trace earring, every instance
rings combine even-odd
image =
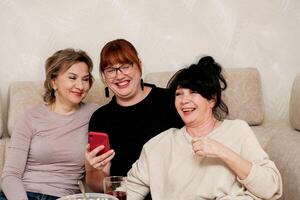
[[[142,77],[141,79],[141,83],[140,81],[141,87],[141,89],[144,90],[144,83]]]
[[[52,92],[51,96],[56,97],[57,93],[57,89],[52,88],[51,94]]]
[[[107,99],[110,95],[109,96],[109,91],[108,87],[105,87],[105,97],[107,97]]]

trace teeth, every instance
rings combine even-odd
[[[127,84],[128,82],[129,81],[125,81],[117,83],[118,86],[123,86]]]
[[[196,110],[193,108],[185,108],[181,110],[184,112],[186,112]]]

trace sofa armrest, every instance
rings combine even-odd
[[[0,139],[2,137],[4,128],[3,125],[3,114],[2,105],[1,98],[2,98],[0,93]]]
[[[300,74],[296,76],[296,77],[293,84],[291,93],[289,109],[289,119],[292,126],[294,128],[300,131]]]
[[[0,177],[1,177],[4,165],[5,160],[6,148],[6,143],[7,139],[5,138],[1,139],[0,140]],[[1,188],[1,184],[0,187],[0,191],[2,190]]]
[[[300,133],[292,128],[288,123],[283,122],[281,123],[277,123],[274,127],[273,132],[273,136],[267,145],[266,150],[270,157],[275,163],[279,170],[281,174],[283,183],[283,195],[281,199],[288,200],[299,200],[300,194],[300,144]]]

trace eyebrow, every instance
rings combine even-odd
[[[70,75],[78,76],[78,74],[72,72],[68,72],[69,76]],[[90,74],[87,74],[82,77],[85,77],[90,76]]]

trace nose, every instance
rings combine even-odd
[[[121,68],[117,68],[116,70],[116,74],[115,78],[118,79],[125,77],[124,76],[124,75],[120,69]]]
[[[82,79],[81,81],[80,79],[76,81],[76,88],[82,90],[83,90],[84,86],[83,85]]]
[[[190,95],[183,95],[181,99],[181,103],[183,104],[188,103],[192,100],[191,99]]]

